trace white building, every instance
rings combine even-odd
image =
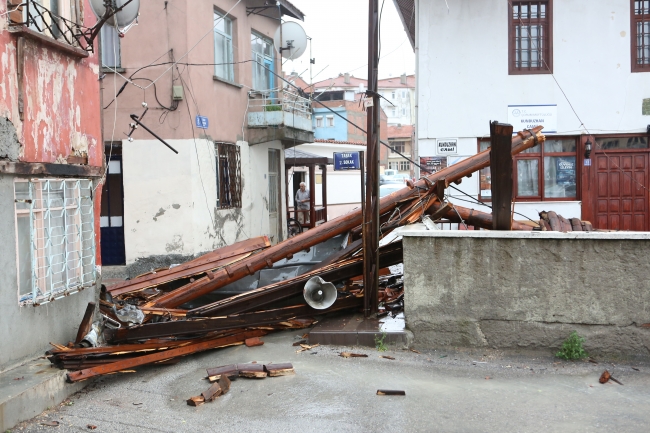
[[[581,217],[601,229],[650,230],[648,205],[649,171],[648,127],[650,116],[650,1],[616,0],[586,3],[569,0],[516,1],[512,0],[460,0],[446,1],[395,0],[416,53],[417,99],[417,139],[420,156],[444,156],[450,165],[488,147],[489,121],[512,123],[516,131],[539,124],[544,124],[547,141],[543,148],[537,147],[516,157],[514,179],[517,211],[537,220],[540,210],[554,210],[566,217]],[[463,190],[474,197],[489,202],[490,172],[485,170],[460,184]],[[443,154],[439,148],[439,142],[446,143]]]

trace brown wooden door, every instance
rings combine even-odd
[[[620,153],[596,154],[596,175],[597,189],[596,212],[596,229],[643,231],[648,231],[648,192],[645,188],[648,184],[648,153]]]

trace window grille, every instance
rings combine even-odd
[[[242,208],[241,199],[242,192],[241,181],[241,159],[239,146],[231,143],[216,142],[217,152],[217,173],[218,209]]]
[[[633,44],[632,51],[632,72],[646,71],[650,70],[650,0],[632,0],[633,4],[631,44]]]
[[[87,179],[33,179],[15,181],[15,206],[18,261],[18,275],[19,301],[21,305],[40,305],[71,294],[95,284],[95,261],[94,218],[92,192],[92,182]]]
[[[551,52],[552,35],[551,4],[550,0],[542,1],[526,1],[512,2],[509,28],[510,52],[510,73],[550,73],[552,61]]]

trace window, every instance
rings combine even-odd
[[[14,181],[18,269],[19,301],[21,305],[39,305],[74,293],[95,283],[95,263],[94,218],[92,194],[92,182],[87,179],[27,179]]]
[[[402,108],[402,116],[406,116],[406,108]]]
[[[326,123],[327,127],[334,127],[334,117],[333,115],[329,115],[327,116],[326,117]]]
[[[399,164],[399,170],[402,171],[410,171],[410,165],[409,161],[400,161]]]
[[[242,208],[241,195],[242,191],[241,182],[241,159],[239,146],[231,143],[216,142],[217,176],[217,190],[218,194],[217,201],[217,206],[219,209]]]
[[[541,201],[548,200],[577,200],[576,149],[576,138],[547,138],[545,142],[518,154],[514,156],[513,179],[515,196],[517,200]],[[491,198],[491,181],[490,168],[486,167],[480,171],[480,195],[482,199]],[[479,145],[480,152],[490,147],[490,140],[482,140]]]
[[[251,36],[252,57],[253,63],[253,89],[258,90],[268,90],[274,88],[274,75],[269,71],[274,71],[273,42],[269,39],[264,37],[253,32]]]
[[[389,169],[395,170],[399,170],[399,161],[392,161],[394,162],[389,162]]]
[[[536,1],[517,1],[509,2],[509,74],[535,74],[552,73],[552,0],[540,0]]]
[[[316,116],[315,119],[316,123],[316,127],[323,127],[323,116]]]
[[[632,57],[632,72],[650,71],[650,0],[632,0],[631,31]]]
[[[391,93],[391,99],[393,99],[393,101],[396,97],[396,93],[397,92],[393,91]]]
[[[233,52],[232,29],[232,20],[229,18],[215,11],[214,14],[214,38],[215,60],[215,76],[223,80],[233,82],[234,78]]]
[[[614,150],[637,149],[648,149],[648,138],[643,136],[636,136],[634,137],[619,137],[597,138],[595,148],[605,150]]]
[[[407,91],[406,90],[402,90],[401,92],[401,96],[402,98],[406,98],[407,94]]]
[[[32,30],[53,38],[59,41],[77,47],[81,47],[77,39],[81,30],[78,25],[80,21],[77,15],[81,9],[78,0],[29,0],[23,2],[16,12],[10,14],[10,19],[13,24],[26,24]],[[14,1],[7,4],[19,5],[20,1]],[[13,9],[17,6],[8,6]],[[29,2],[29,7],[25,6]]]
[[[397,109],[393,107],[392,109],[391,107],[391,113],[390,117],[396,117],[397,113]]]
[[[120,40],[119,35],[115,27],[106,24],[101,27],[100,34],[101,64],[102,67],[117,68],[121,67]]]
[[[405,142],[403,141],[393,141],[390,143],[391,149],[391,153],[398,153],[396,152],[404,153],[405,151]]]

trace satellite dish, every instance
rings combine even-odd
[[[139,13],[140,0],[133,0],[121,10],[109,18],[106,23],[112,26],[118,25],[117,27],[123,28],[134,22]],[[91,8],[98,19],[104,15],[105,11],[104,0],[90,0],[90,4]],[[129,0],[114,0],[115,5],[119,8]]]
[[[298,23],[292,22],[285,22],[279,27],[277,29],[274,36],[274,45],[277,51],[285,58],[293,60],[299,58],[305,51],[307,47],[307,36],[303,28]]]

